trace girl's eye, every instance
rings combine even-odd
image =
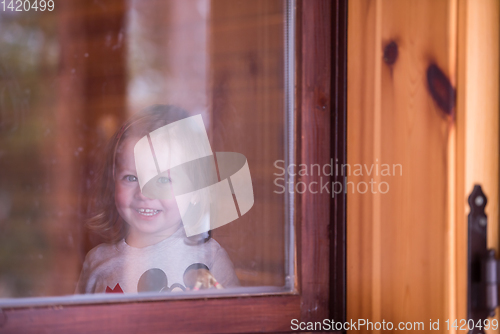
[[[124,177],[125,180],[131,182],[135,182],[137,181],[137,177],[133,175],[128,175]]]
[[[156,181],[161,184],[166,184],[171,182],[171,179],[167,177],[161,177]]]

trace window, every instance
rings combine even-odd
[[[345,42],[345,9],[340,2],[242,1],[207,1],[130,2],[110,1],[105,5],[81,1],[57,3],[54,12],[34,15],[26,18],[5,12],[1,24],[10,24],[18,34],[31,36],[41,55],[31,74],[26,74],[25,61],[15,56],[15,48],[27,48],[26,43],[12,44],[9,61],[19,61],[19,70],[3,83],[11,90],[20,85],[18,95],[11,95],[10,113],[4,113],[2,123],[7,154],[17,152],[16,160],[0,160],[5,167],[3,203],[10,209],[4,220],[20,230],[15,233],[31,237],[18,257],[5,256],[12,266],[7,275],[16,275],[2,297],[62,296],[73,292],[84,255],[100,241],[96,235],[88,234],[81,223],[89,200],[88,182],[95,173],[106,142],[128,116],[139,109],[166,100],[202,117],[214,151],[242,152],[248,160],[254,188],[255,201],[253,209],[236,221],[214,230],[212,236],[228,251],[242,285],[248,289],[244,294],[231,294],[207,299],[167,297],[175,299],[127,303],[137,297],[112,295],[98,300],[94,296],[41,298],[37,309],[17,309],[27,298],[6,301],[4,328],[14,331],[28,325],[21,320],[27,316],[37,322],[61,328],[79,328],[85,323],[105,331],[136,328],[152,330],[234,332],[290,330],[290,319],[327,319],[330,312],[343,318],[345,281],[343,198],[319,195],[276,193],[276,165],[328,163],[331,155],[344,160],[343,74],[344,48],[335,49],[331,39]],[[18,105],[24,88],[37,93],[29,106]],[[75,304],[55,310],[44,305],[68,304]],[[289,28],[295,25],[292,9],[296,5],[296,34]],[[13,216],[18,221],[29,221],[25,226],[10,223]],[[11,189],[17,191],[22,179],[24,193],[11,194]],[[23,26],[24,20],[35,27],[31,31]],[[294,183],[307,178],[316,180],[314,175],[304,175]],[[5,239],[18,240],[10,234],[4,234]],[[294,68],[297,76],[286,79]],[[125,315],[126,321],[114,322]],[[25,304],[38,304],[34,299]]]

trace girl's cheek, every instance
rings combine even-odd
[[[115,183],[115,203],[120,196],[121,192],[121,190],[118,184]]]
[[[127,196],[126,191],[123,187],[119,185],[115,185],[115,202],[117,206],[119,206],[123,205],[124,202],[126,202]]]

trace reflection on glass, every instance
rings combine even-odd
[[[285,2],[278,0],[237,1],[229,0],[162,1],[112,0],[105,3],[76,0],[56,3],[53,12],[0,12],[0,199],[0,298],[60,296],[82,293],[137,292],[164,292],[205,289],[219,293],[234,287],[283,287],[288,284],[287,239],[285,196],[275,184],[275,161],[285,160],[285,40]],[[184,130],[165,139],[164,127],[186,119],[196,120],[202,127]]]

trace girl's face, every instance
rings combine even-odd
[[[162,239],[168,237],[180,227],[181,223],[181,216],[175,198],[163,200],[155,199],[150,199],[142,194],[138,181],[134,157],[134,147],[139,138],[125,138],[117,154],[115,176],[115,202],[119,215],[126,221],[129,226],[129,235],[136,239],[139,237],[153,237]],[[162,178],[161,182],[170,182],[170,178]]]

